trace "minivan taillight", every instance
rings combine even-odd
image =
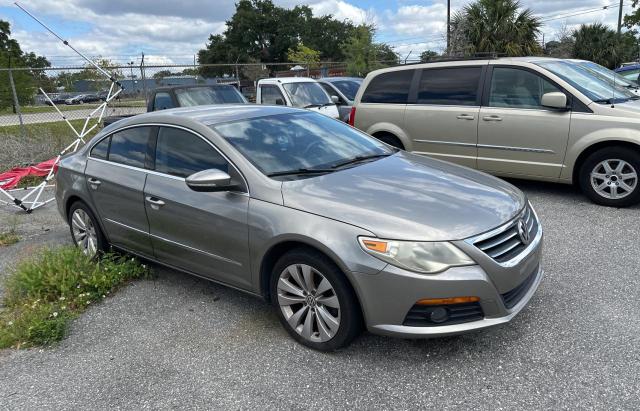
[[[348,124],[352,126],[354,126],[355,121],[356,107],[354,106],[352,106],[349,115],[348,120]]]

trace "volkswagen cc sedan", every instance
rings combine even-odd
[[[542,230],[535,212],[522,192],[506,182],[481,172],[397,150],[343,123],[317,113],[286,107],[236,105],[232,106],[206,106],[162,111],[132,117],[107,127],[79,151],[64,158],[58,170],[56,196],[60,212],[69,223],[73,240],[87,255],[94,256],[111,246],[181,271],[237,288],[271,301],[288,333],[298,342],[318,350],[332,350],[346,345],[365,327],[373,333],[414,338],[456,334],[508,322],[527,304],[541,281]]]

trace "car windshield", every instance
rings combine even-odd
[[[351,79],[353,80],[348,80],[332,81],[331,83],[346,97],[350,100],[354,100],[356,95],[359,88],[362,83],[362,79]]]
[[[217,104],[234,103],[244,103],[246,102],[243,96],[232,86],[219,86],[215,87],[199,87],[176,89],[175,92],[180,107]]]
[[[576,63],[580,65],[591,71],[596,75],[607,81],[612,84],[619,85],[622,87],[635,89],[639,87],[637,83],[631,80],[627,79],[619,74],[605,67],[593,62],[589,61],[581,61]]]
[[[615,86],[608,82],[597,76],[587,69],[575,63],[564,61],[555,60],[536,62],[535,64],[553,73],[567,82],[594,102],[601,103],[624,102],[637,97],[634,93],[621,87]]]
[[[292,102],[293,106],[302,108],[323,106],[324,105],[333,104],[328,95],[318,83],[314,82],[295,82],[291,83],[282,84]]]
[[[296,171],[304,171],[323,170],[362,159],[390,155],[396,151],[373,138],[345,124],[316,113],[288,113],[231,122],[212,126],[212,128],[232,145],[265,175],[292,173],[295,177]]]

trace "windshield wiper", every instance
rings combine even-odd
[[[319,104],[308,104],[310,105],[306,105],[302,108],[311,108],[320,107],[323,105]]]
[[[330,167],[332,169],[337,169],[348,165],[355,164],[365,161],[383,157],[387,157],[394,153],[385,153],[383,154],[365,155],[361,156],[357,156],[353,158],[336,164]]]
[[[305,168],[300,168],[298,169],[275,172],[267,174],[268,177],[272,177],[292,175],[314,174],[318,174],[329,173],[336,171],[335,169],[323,169],[317,168],[313,169]]]

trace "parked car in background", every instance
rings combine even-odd
[[[73,97],[71,97],[65,100],[65,103],[69,105],[81,104],[88,103],[99,102],[100,98],[95,94],[80,94]]]
[[[640,94],[640,86],[636,81],[628,79],[622,76],[614,71],[596,63],[586,60],[572,59],[568,61],[573,62],[591,72],[595,75],[600,77],[614,86],[622,87],[635,93],[636,94]]]
[[[638,203],[640,199],[640,107],[639,96],[628,90],[618,87],[569,60],[537,57],[524,57],[427,63],[383,69],[372,72],[366,77],[358,93],[350,120],[353,125],[389,144],[408,150],[486,171],[496,175],[577,184],[589,198],[598,204],[623,207]]]
[[[104,129],[83,148],[61,160],[56,177],[56,198],[60,213],[69,224],[73,242],[89,256],[113,246],[166,265],[264,297],[272,303],[283,326],[295,340],[317,350],[331,350],[347,345],[360,331],[363,325],[376,334],[416,338],[456,334],[509,322],[527,305],[542,280],[542,229],[533,208],[519,189],[495,177],[459,166],[394,149],[345,124],[311,111],[283,107],[250,105],[217,105],[169,110],[135,116]]]
[[[196,85],[161,87],[156,88],[149,97],[149,101],[147,107],[147,112],[162,110],[180,107],[189,107],[203,105],[230,104],[249,104],[244,97],[235,86],[220,84],[218,85]],[[113,116],[105,118],[103,123],[105,127],[115,122],[125,118],[131,117],[131,115]]]
[[[71,95],[67,93],[61,93],[50,97],[51,101],[50,103],[49,100],[45,100],[46,105],[52,105],[51,102],[53,102],[53,104],[65,104],[67,99],[71,98]]]
[[[626,65],[616,69],[615,71],[626,79],[639,83],[640,83],[640,64],[635,63]]]
[[[338,97],[336,104],[338,108],[340,119],[347,122],[355,97],[363,79],[355,77],[326,77],[326,78],[317,79],[319,83],[331,97],[336,96]]]
[[[307,109],[312,111],[316,111],[332,118],[339,119],[339,113],[336,105],[338,98],[333,99],[322,87],[317,81],[311,78],[299,77],[285,77],[281,78],[271,78],[259,80],[257,84],[256,99],[256,104],[277,105],[283,105],[287,106]]]

